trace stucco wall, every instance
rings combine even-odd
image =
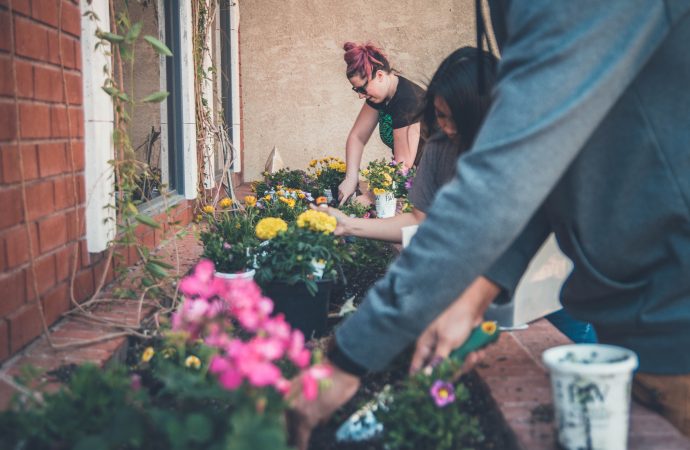
[[[474,43],[474,2],[467,0],[438,0],[428,4],[413,0],[384,1],[380,0],[354,0],[347,2],[336,0],[240,0],[240,41],[245,170],[244,180],[258,179],[273,145],[277,146],[286,165],[292,168],[304,168],[312,158],[328,155],[344,157],[344,148],[347,135],[362,104],[345,78],[342,45],[346,40],[363,41],[370,40],[382,46],[387,52],[394,67],[402,71],[405,76],[422,85],[428,81],[443,58],[457,47]],[[390,151],[382,144],[376,130],[365,150],[363,162],[390,155]]]

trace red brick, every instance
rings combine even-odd
[[[67,144],[67,153],[68,165],[70,170],[80,172],[84,170],[85,166],[85,159],[84,142],[80,140],[78,141],[73,140]]]
[[[16,138],[16,129],[17,125],[15,108],[14,103],[4,103],[0,103],[0,141],[9,141]]]
[[[76,37],[80,37],[81,27],[81,15],[79,7],[67,1],[63,1],[62,10],[62,29],[63,31],[71,34]]]
[[[23,14],[27,16],[31,14],[31,5],[30,0],[14,0],[13,3],[13,10],[15,14],[18,13]],[[3,2],[0,2],[2,4],[9,7],[9,4],[7,0],[3,0]]]
[[[10,352],[15,353],[35,338],[41,334],[42,328],[40,314],[38,309],[36,303],[31,303],[26,305],[8,317],[10,341]]]
[[[7,269],[7,262],[5,250],[5,239],[0,237],[0,273],[4,273]]]
[[[83,93],[82,78],[80,74],[68,73],[65,74],[67,90],[67,95],[70,105],[81,105]]]
[[[23,270],[17,270],[12,272],[0,274],[0,288],[2,295],[0,302],[0,318],[4,318],[21,307],[25,302],[26,297],[25,284],[25,275]]]
[[[12,74],[12,65],[11,60],[9,56],[0,54],[0,96],[13,96],[14,90],[14,84]]]
[[[21,138],[45,138],[50,137],[51,130],[50,123],[50,108],[48,105],[28,103],[23,103],[19,105],[20,129]]]
[[[63,245],[67,242],[67,237],[66,216],[63,214],[56,214],[38,223],[39,233],[40,249],[41,253],[51,250]]]
[[[61,210],[66,208],[75,206],[75,189],[79,187],[74,185],[74,179],[71,175],[54,180],[54,192],[55,198],[54,202],[56,210]]]
[[[11,40],[10,19],[9,12],[5,10],[0,10],[0,50],[5,51],[9,51],[10,49]],[[2,0],[0,0],[1,4]]]
[[[44,27],[36,23],[22,17],[15,16],[15,38],[16,54],[42,61],[48,57],[48,35]]]
[[[19,187],[15,186],[15,187],[3,189],[0,190],[0,203],[2,210],[0,214],[0,229],[10,227],[19,223],[23,220],[23,215],[21,199],[21,192]]]
[[[57,321],[65,311],[69,310],[69,288],[68,283],[64,282],[59,284],[45,294],[42,299],[42,302],[46,318],[46,322],[50,325]]]
[[[47,143],[43,144],[38,144],[37,149],[39,166],[39,170],[41,177],[46,177],[57,174],[64,173],[68,168],[66,160],[65,149],[65,145],[61,143]]]
[[[7,359],[10,355],[9,334],[9,328],[5,320],[0,320],[0,363]]]
[[[94,279],[96,284],[100,283],[103,273],[107,270],[106,276],[104,284],[107,284],[114,279],[114,269],[112,264],[107,264],[108,260],[107,258],[102,258],[94,267]]]
[[[78,42],[76,39],[63,33],[61,38],[58,40],[58,32],[53,30],[47,31],[48,47],[48,53],[47,60],[52,63],[58,65],[63,65],[67,68],[76,68],[75,51],[76,47],[75,43]],[[59,53],[61,49],[63,53]],[[59,58],[61,54],[63,58]]]
[[[78,193],[79,204],[85,204],[86,200],[85,183],[83,174],[78,174],[76,178],[77,182],[77,195]]]
[[[89,268],[83,270],[77,274],[74,285],[75,297],[77,301],[82,302],[90,297],[93,293],[95,288],[94,286],[93,271]]]
[[[54,102],[59,102],[63,101],[63,90],[62,75],[59,69],[48,67],[40,67],[38,66],[34,68],[34,77],[35,99],[40,100]]]
[[[75,250],[77,247],[74,243],[61,249],[55,253],[56,263],[56,279],[58,283],[69,279],[71,276],[73,265],[73,258],[79,254],[75,254]]]
[[[36,276],[38,292],[39,296],[46,292],[50,289],[55,286],[56,282],[55,255],[51,254],[34,259],[33,269],[30,265],[26,270],[26,295],[27,301],[35,300],[34,271]]]
[[[0,145],[0,167],[2,167],[1,176],[2,183],[14,183],[20,181],[21,177],[21,167],[19,159],[19,148],[15,145]],[[25,144],[20,147],[22,155],[25,181],[30,181],[38,178],[38,168],[36,152],[36,147],[32,143],[31,145]]]
[[[26,226],[22,225],[1,233],[5,243],[7,268],[11,268],[16,267],[28,261],[29,249],[27,237]],[[30,226],[32,242],[34,253],[37,253],[38,245],[38,237],[36,225],[32,223]]]
[[[15,64],[17,81],[17,92],[19,98],[33,98],[34,93],[33,78],[33,65],[27,62],[19,60],[15,60]]]
[[[73,209],[69,210],[66,215],[67,237],[67,241],[75,241],[81,237],[85,236],[85,212],[84,208],[80,208],[78,211]]]
[[[58,27],[58,0],[32,0],[32,17],[40,21],[53,27]]]
[[[28,220],[35,220],[49,214],[54,211],[54,207],[53,203],[54,199],[53,188],[53,182],[49,180],[47,180],[27,185],[26,194],[28,214]]]
[[[51,134],[53,138],[61,138],[68,137],[68,125],[71,137],[83,137],[83,111],[81,107],[73,107],[69,109],[69,124],[67,118],[67,112],[64,105],[52,106],[50,115],[51,119]]]

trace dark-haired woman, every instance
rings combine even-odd
[[[369,43],[365,44],[346,42],[343,47],[345,51],[344,58],[347,65],[346,75],[353,89],[364,102],[346,141],[346,177],[339,187],[339,197],[341,204],[355,193],[359,179],[359,171],[364,147],[378,124],[380,138],[392,151],[394,160],[410,167],[414,164],[420,135],[419,113],[424,99],[424,90],[392,69],[386,56],[381,49]]]
[[[328,212],[338,219],[336,234],[354,236],[398,242],[402,239],[402,227],[418,224],[423,220],[436,192],[454,176],[457,158],[470,147],[490,106],[490,90],[494,82],[496,60],[490,53],[482,52],[485,64],[484,77],[485,94],[480,95],[477,86],[477,49],[468,47],[463,47],[455,51],[443,61],[432,78],[425,95],[423,106],[418,109],[417,115],[421,115],[426,130],[432,130],[432,134],[425,146],[410,193],[410,200],[414,207],[412,212],[384,219],[362,219],[348,217],[337,209],[329,208]]]

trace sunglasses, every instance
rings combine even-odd
[[[352,90],[357,93],[360,94],[364,95],[368,95],[367,91],[368,81],[370,80],[367,80],[363,85],[358,87],[352,86]]]

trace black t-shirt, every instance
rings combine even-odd
[[[424,89],[405,78],[398,75],[398,85],[395,93],[392,99],[387,103],[374,103],[368,100],[367,104],[379,112],[379,133],[382,140],[387,146],[393,149],[393,130],[406,127],[419,121],[420,113],[423,107],[425,93]]]

